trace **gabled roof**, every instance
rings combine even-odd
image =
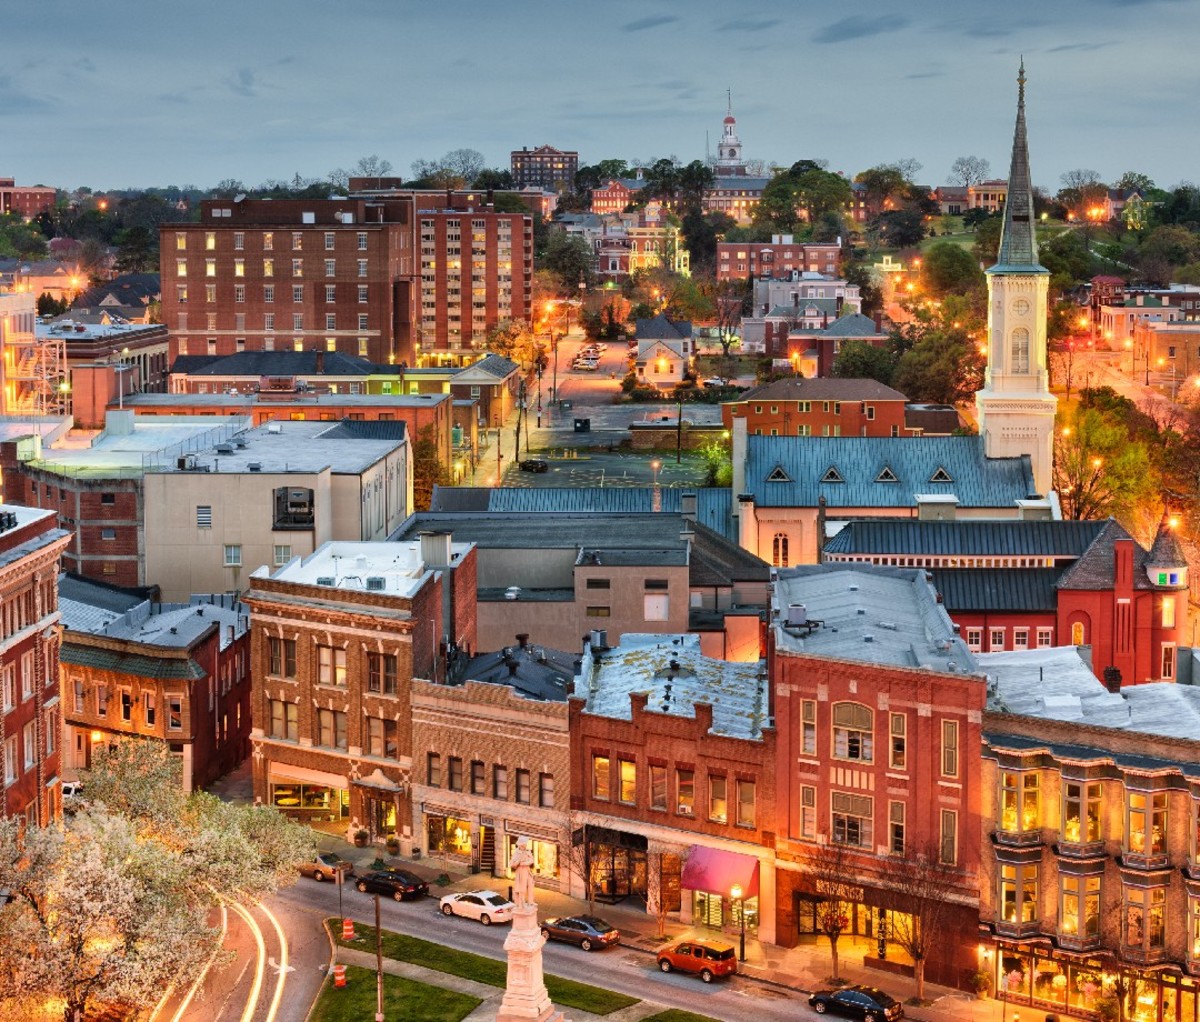
[[[120,306],[144,306],[150,302],[158,299],[161,295],[160,273],[130,273],[120,275],[112,280],[89,288],[81,293],[76,299],[72,306],[90,307],[100,305],[104,298],[112,296]]]
[[[455,382],[468,382],[472,376],[485,375],[498,380],[503,380],[519,369],[519,364],[501,355],[494,353],[490,353],[480,360],[468,366],[458,375],[461,379],[456,378]]]
[[[765,318],[770,319],[791,319],[804,314],[806,309],[813,309],[820,313],[836,315],[839,301],[835,298],[826,298],[814,297],[812,298],[801,298],[797,304],[780,304],[773,307]]]
[[[823,496],[830,507],[916,507],[915,493],[955,495],[962,507],[1010,508],[1036,491],[1029,457],[986,458],[982,438],[975,436],[911,438],[834,437],[830,438],[749,436],[745,476],[747,489],[759,505],[773,507],[815,507]],[[846,480],[843,485],[820,482],[830,465],[835,463]],[[780,465],[794,482],[766,483],[766,477]],[[929,482],[939,467],[944,467],[954,480],[953,484]],[[886,466],[897,476],[897,483],[879,483],[875,481]]]
[[[717,586],[731,585],[741,581],[767,581],[770,576],[770,566],[763,560],[721,534],[700,523],[693,523],[692,527],[695,534],[692,544],[689,578],[692,585]]]
[[[873,337],[882,335],[886,332],[878,326],[872,318],[856,312],[851,312],[840,317],[823,330],[823,336],[844,338],[849,337]]]
[[[674,321],[661,313],[651,319],[637,319],[636,324],[636,334],[639,340],[657,339],[662,340],[677,340],[689,339],[692,335],[692,323],[688,321]]]
[[[1103,527],[1085,552],[1061,575],[1057,584],[1059,589],[1078,590],[1106,590],[1113,586],[1115,573],[1114,550],[1116,542],[1120,540],[1132,540],[1130,534],[1111,517],[1103,523]],[[1135,541],[1133,545],[1133,561],[1134,589],[1153,589],[1145,570],[1147,552]]]
[[[300,351],[244,351],[222,356],[194,355],[178,356],[171,368],[171,373],[193,376],[232,377],[256,377],[273,376],[286,377],[309,376],[368,376],[376,373],[377,367],[364,359],[337,352]],[[400,370],[394,366],[390,368],[399,375]]]
[[[1016,557],[1074,560],[1082,556],[1112,521],[969,521],[927,521],[886,519],[848,521],[825,545],[825,552],[833,554],[887,554],[907,556]]]
[[[770,400],[893,401],[906,402],[905,395],[873,379],[828,377],[813,378],[787,377],[751,389],[723,404],[738,404],[750,401]]]

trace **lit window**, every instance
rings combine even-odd
[[[1034,772],[1003,771],[1000,778],[1000,830],[1010,833],[1021,833],[1040,829],[1040,792],[1039,775]]]
[[[592,797],[598,800],[609,800],[611,796],[611,776],[610,761],[607,756],[596,755],[592,756]]]
[[[1038,891],[1038,865],[1034,863],[1021,865],[1001,864],[999,907],[1002,921],[1011,924],[1034,922],[1038,917],[1037,903]]]
[[[318,684],[346,687],[347,683],[346,649],[327,646],[318,646]]]
[[[677,814],[689,816],[694,815],[694,800],[695,790],[694,771],[690,769],[678,768],[676,772],[677,790]]]
[[[709,774],[709,820],[723,824],[727,822],[727,777]]]
[[[873,801],[870,797],[853,795],[848,793],[835,791],[832,795],[832,808],[833,842],[863,848],[872,848],[872,831]]]
[[[1102,787],[1100,782],[1087,783],[1067,781],[1064,785],[1063,806],[1063,840],[1070,843],[1085,843],[1101,841],[1101,805]]]
[[[834,754],[836,758],[869,762],[873,761],[873,715],[871,709],[861,704],[845,702],[833,705],[833,724]]]

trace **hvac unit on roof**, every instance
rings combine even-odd
[[[386,585],[386,581],[384,577],[380,576],[368,576],[366,579],[366,589],[372,591],[381,591],[385,589]]]
[[[220,443],[215,446],[216,453],[221,454],[230,454],[234,453],[234,448],[232,444],[228,443]]]
[[[336,579],[332,576],[318,576],[315,581],[318,586],[327,586],[331,587],[336,585]]]

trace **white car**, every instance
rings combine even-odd
[[[445,916],[457,915],[477,920],[486,927],[494,922],[511,922],[515,905],[500,894],[487,890],[476,891],[446,895],[440,901],[440,911]]]
[[[708,388],[718,388],[727,386],[727,382],[725,379],[718,377],[704,379],[702,382],[703,387]]]

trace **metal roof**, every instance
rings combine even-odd
[[[1107,526],[1107,521],[1033,521],[1021,520],[999,521],[933,521],[881,519],[848,521],[825,545],[825,552],[832,554],[865,554],[963,556],[1019,556],[1045,558],[1079,558]]]
[[[1055,612],[1057,608],[1057,595],[1055,583],[1060,571],[1056,569],[935,569],[931,571],[935,588],[942,597],[948,612]]]

